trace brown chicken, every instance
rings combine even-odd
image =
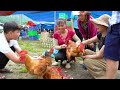
[[[84,54],[84,44],[80,43],[81,44],[77,46],[76,43],[70,40],[69,40],[67,44],[66,55],[67,56],[67,60],[70,61],[71,59],[71,57],[79,57]]]
[[[44,74],[43,78],[46,79],[63,79],[63,75],[61,71],[61,68],[55,67],[51,66],[53,67],[48,67],[48,71]]]
[[[53,53],[53,49],[50,49],[50,51],[46,51],[45,54],[46,55],[41,57],[44,59],[38,60],[33,60],[27,53],[25,60],[25,64],[26,68],[30,74],[37,75],[38,78],[40,78],[49,70],[47,69],[49,65],[50,66],[52,64],[52,60],[51,55]]]

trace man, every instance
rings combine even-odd
[[[11,60],[16,63],[25,63],[20,61],[26,58],[24,56],[24,58],[19,54],[22,50],[18,44],[17,40],[20,34],[21,26],[19,26],[16,22],[12,21],[10,22],[6,22],[3,27],[3,31],[4,32],[0,33],[0,73],[10,73],[11,71],[5,68],[5,67],[9,60]],[[4,75],[0,74],[0,79],[4,79],[5,77]],[[20,57],[19,57],[15,54],[15,50],[17,52]]]
[[[116,78],[116,74],[118,69],[120,58],[120,11],[112,11],[112,16],[110,20],[110,27],[107,34],[105,42],[105,46],[104,55],[106,59],[107,63],[106,61],[106,78],[109,79],[114,79]]]

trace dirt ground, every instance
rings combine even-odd
[[[3,74],[6,76],[6,79],[37,79],[35,75],[32,75],[27,72],[21,72],[21,68],[24,68],[26,66],[19,64],[17,64],[11,61],[9,61],[6,67],[7,68],[11,69],[13,72],[14,73],[7,73]],[[65,72],[65,74],[70,76],[72,80],[73,79],[91,79],[91,77],[87,70],[83,69],[81,64],[78,62],[74,63],[71,63],[71,68],[69,69],[65,69],[63,65],[62,68],[64,74]]]
[[[14,73],[7,73],[3,74],[6,76],[6,79],[36,79],[38,78],[34,75],[32,75],[27,72],[21,72],[22,69],[25,69],[25,66],[20,64],[17,64],[11,61],[9,61],[6,67],[7,68],[11,69],[13,72]],[[75,63],[71,63],[71,68],[69,69],[65,69],[63,65],[62,67],[63,73],[70,76],[72,80],[73,79],[92,79],[91,75],[88,73],[88,71],[82,68],[82,63],[81,65],[79,61]],[[118,71],[117,78],[118,79],[120,79],[120,71]]]
[[[6,77],[6,79],[36,79],[38,78],[34,75],[32,75],[27,72],[25,72],[25,66],[21,64],[17,64],[11,61],[10,60],[6,66],[6,68],[10,69],[14,72],[12,73],[8,73],[4,74]],[[64,73],[70,76],[72,80],[73,79],[92,79],[91,75],[88,73],[88,71],[82,68],[82,64],[80,64],[81,58],[77,58],[76,63],[71,63],[71,67],[70,69],[66,69],[63,67],[62,66],[63,73]],[[34,56],[35,52],[39,52],[38,55],[41,55],[44,50],[45,50],[47,49],[40,46],[42,44],[39,44],[39,41],[31,41],[27,40],[25,41],[21,40],[20,42],[19,40],[20,47],[21,45],[22,49],[25,49],[29,51],[31,53],[28,53],[32,56]],[[118,79],[120,79],[120,71],[118,71],[117,78]]]

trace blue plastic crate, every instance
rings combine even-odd
[[[29,36],[29,40],[38,40],[37,34],[36,36]]]
[[[21,31],[20,34],[21,32],[21,36],[27,36],[27,35],[26,31]]]
[[[35,26],[31,26],[30,28],[29,26],[29,30],[35,30]]]

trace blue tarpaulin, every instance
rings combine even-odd
[[[30,18],[35,21],[43,21],[54,22],[54,11],[40,12],[34,11],[34,13],[29,13],[25,12],[27,13],[24,12],[24,14]],[[111,17],[112,11],[91,11],[91,15],[95,18],[96,18],[102,15],[103,14],[109,14]],[[60,18],[59,17],[59,13],[66,13],[68,16],[69,19],[71,15],[71,11],[56,11],[56,19]],[[19,10],[19,12],[20,12],[20,11]],[[21,13],[22,13],[22,12],[21,11]],[[35,14],[35,12],[36,12],[36,13]]]
[[[54,22],[54,13],[55,11],[16,11],[11,15],[18,14],[23,14],[35,21],[41,22],[40,21]],[[91,15],[95,18],[96,18],[103,14],[109,14],[111,17],[112,12],[111,14],[112,11],[91,11]],[[71,15],[71,11],[56,11],[56,18],[57,20],[59,16],[59,13],[66,13],[68,16],[69,19]]]
[[[48,29],[51,30],[49,29],[53,30],[54,28],[54,24],[41,24],[41,29]]]
[[[50,11],[41,13],[28,14],[24,14],[33,20],[38,21],[43,21],[50,22],[54,22],[54,11]],[[71,11],[56,11],[56,19],[60,18],[59,17],[59,13],[65,13],[69,16],[67,17],[70,17]]]
[[[107,14],[111,16],[112,15],[112,11],[92,11],[91,14],[94,18],[98,18],[100,16],[104,14]]]

